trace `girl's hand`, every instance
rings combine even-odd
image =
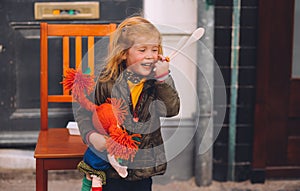
[[[154,72],[155,76],[155,78],[159,79],[168,75],[169,73],[169,64],[170,63],[166,62],[165,57],[164,57],[161,55],[159,55],[159,59],[155,64]]]
[[[106,148],[106,140],[105,136],[95,132],[91,133],[89,137],[89,141],[93,146],[94,148],[100,152],[104,151]]]

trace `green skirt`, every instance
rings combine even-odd
[[[87,174],[91,175],[95,175],[101,178],[103,186],[104,185],[106,184],[106,176],[105,172],[100,170],[96,170],[91,167],[83,161],[81,161],[77,166],[77,168],[78,170],[86,175]]]

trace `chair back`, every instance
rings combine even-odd
[[[81,65],[83,54],[83,47],[87,47],[87,50],[91,50],[95,44],[95,38],[100,37],[109,36],[116,28],[116,24],[50,24],[42,22],[40,25],[40,94],[40,98],[41,130],[48,130],[48,108],[50,102],[56,102],[60,103],[65,102],[72,102],[72,97],[69,91],[65,91],[63,84],[61,94],[49,95],[49,64],[56,64],[55,68],[56,67],[62,67],[62,74],[59,76],[64,76],[68,68],[73,67],[77,70]],[[49,58],[51,58],[51,55],[49,55],[49,39],[54,37],[61,39],[62,44],[61,47],[62,63],[49,63]],[[94,74],[95,69],[94,50],[90,51],[87,51],[87,65],[90,70],[90,74]],[[73,59],[75,63],[71,63],[70,55],[72,54],[71,50],[74,50],[75,59]],[[74,40],[75,43],[71,43],[71,39]]]

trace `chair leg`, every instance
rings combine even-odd
[[[48,185],[48,172],[49,171],[45,170],[44,165],[44,160],[42,159],[36,159],[36,191],[47,191]]]

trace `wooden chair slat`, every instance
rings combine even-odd
[[[47,100],[48,92],[48,48],[48,41],[47,36],[48,28],[46,23],[42,23],[40,27],[41,27],[41,35],[40,44],[41,50],[40,48],[41,53],[41,57],[40,64],[40,90],[41,88],[40,95],[40,107],[41,117],[40,115],[41,121],[41,125],[40,123],[41,130],[47,130],[48,128],[48,104]]]
[[[76,36],[75,41],[75,61],[76,69],[80,69],[79,68],[81,64],[82,56],[82,38],[80,36]]]
[[[48,98],[48,102],[59,102],[57,103],[62,102],[70,102],[74,101],[71,99],[73,99],[71,95],[49,95]]]
[[[69,37],[65,36],[63,38],[63,47],[62,49],[63,53],[62,51],[63,59],[63,76],[66,76],[66,72],[67,70],[70,66],[70,53],[69,49],[70,51]],[[65,90],[64,84],[63,86],[63,94],[65,95],[69,95],[70,91]]]
[[[115,30],[116,26],[116,24],[112,24],[114,23],[110,24],[104,24],[100,25],[94,24],[95,25],[91,24],[87,27],[87,25],[85,24],[67,24],[63,25],[59,24],[52,24],[50,27],[48,24],[48,36],[62,36],[66,34],[67,34],[70,36],[106,36],[113,32]]]
[[[88,67],[90,68],[91,74],[92,75],[94,75],[94,38],[93,36],[89,36],[88,39]]]

